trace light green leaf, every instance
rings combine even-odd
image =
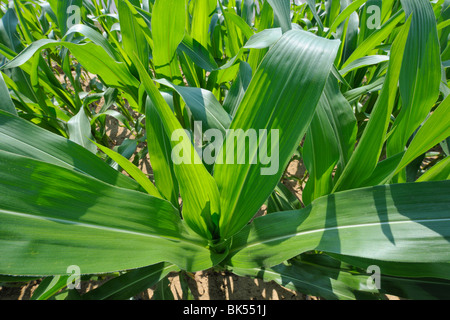
[[[396,171],[396,174],[398,172],[417,157],[426,152],[433,147],[450,136],[450,119],[448,115],[450,114],[450,97],[447,97],[436,109],[425,122],[415,135],[401,161]]]
[[[333,259],[324,255],[309,255],[305,254],[294,259],[290,260],[288,264],[282,264],[269,268],[232,268],[233,273],[242,276],[250,276],[263,279],[266,281],[274,281],[280,285],[289,289],[306,294],[321,297],[328,300],[353,300],[360,299],[364,300],[381,298],[376,288],[369,288],[367,284],[369,279],[369,274],[353,271],[350,266]]]
[[[381,63],[389,60],[389,56],[377,55],[371,55],[373,56],[369,56],[363,57],[354,61],[349,64],[344,68],[339,71],[339,73],[343,76],[347,75],[349,72],[359,68],[373,65]]]
[[[224,133],[229,128],[231,121],[231,117],[217,100],[212,92],[205,89],[199,88],[181,86],[177,86],[164,79],[158,79],[157,82],[173,89],[179,94],[186,104],[186,106],[190,111],[195,121],[201,121],[204,126],[204,130],[211,129],[211,128],[220,130]]]
[[[132,94],[137,96],[137,89],[139,86],[139,82],[129,71],[127,67],[124,63],[115,61],[103,48],[93,43],[79,44],[75,44],[70,42],[58,41],[47,39],[35,41],[9,62],[2,66],[1,70],[18,67],[25,63],[37,52],[47,48],[51,48],[57,46],[63,46],[68,48],[71,52],[88,71],[99,76],[105,83],[108,86],[119,88],[127,91]]]
[[[10,96],[9,91],[7,87],[2,74],[0,72],[0,98],[2,102],[2,104],[0,107],[0,109],[10,113],[14,115],[18,115],[14,104]]]
[[[183,40],[178,46],[178,50],[186,53],[196,65],[209,72],[216,70],[218,67],[214,59],[211,55],[209,51],[198,42],[187,34],[185,34]]]
[[[217,218],[220,212],[219,193],[216,183],[203,164],[189,138],[181,125],[178,121],[167,103],[142,65],[137,62],[137,65],[141,80],[145,88],[147,93],[159,115],[166,133],[170,140],[172,151],[173,154],[175,148],[179,148],[188,154],[184,159],[179,159],[180,154],[175,154],[175,158],[177,158],[179,163],[174,163],[174,171],[178,181],[181,195],[183,202],[183,216],[187,224],[196,232],[205,238],[210,240],[217,239],[218,235],[216,230]],[[175,133],[175,139],[171,136]]]
[[[291,23],[290,12],[290,1],[280,0],[268,0],[268,2],[271,6],[274,12],[278,19],[278,21],[282,29],[283,33],[284,33],[292,29]]]
[[[249,267],[274,266],[303,252],[316,250],[370,259],[397,262],[432,263],[450,263],[450,199],[448,195],[450,191],[450,181],[446,181],[399,184],[358,189],[341,192],[317,199],[305,209],[275,213],[255,219],[252,224],[246,227],[233,238],[232,246],[225,264],[238,267]]]
[[[91,126],[90,121],[85,112],[83,106],[78,113],[70,119],[67,123],[69,138],[71,140],[82,146],[91,152],[95,154],[97,150],[95,146],[92,142],[93,137],[91,131]]]
[[[393,125],[392,132],[388,140],[387,147],[387,152],[388,156],[403,151],[410,137],[426,117],[436,101],[439,95],[439,90],[441,70],[441,66],[439,50],[439,42],[437,33],[435,17],[430,2],[426,0],[420,0],[416,1],[401,1],[406,13],[412,16],[411,27],[406,44],[399,82],[400,92],[402,100],[402,107]]]
[[[375,31],[362,43],[358,47],[351,55],[342,66],[342,68],[346,68],[352,62],[365,56],[375,49],[375,47],[381,44],[388,36],[392,34],[393,29],[405,18],[405,13],[401,10],[392,17],[379,29]]]
[[[99,287],[91,290],[82,296],[82,300],[123,300],[128,299],[144,291],[157,283],[171,272],[179,270],[175,265],[167,263],[159,263],[157,264],[129,271],[119,276],[108,281]]]
[[[234,81],[224,100],[223,107],[233,118],[242,100],[250,82],[252,78],[252,70],[249,64],[245,62],[241,62],[239,66],[239,71],[237,77]]]
[[[144,173],[126,158],[120,154],[106,147],[94,142],[96,146],[113,160],[131,176],[135,180],[146,190],[149,195],[159,198],[162,198],[159,192],[153,184]]]
[[[370,177],[377,164],[385,141],[385,137],[396,98],[398,80],[400,75],[400,70],[410,25],[411,21],[410,17],[396,38],[392,46],[391,55],[386,78],[384,81],[381,93],[376,102],[367,125],[357,146],[342,174],[334,186],[333,191],[338,191],[357,187],[363,182]]]
[[[417,181],[431,181],[450,180],[450,157],[446,157],[424,173],[424,174],[417,179]]]
[[[0,226],[0,274],[25,275],[66,275],[68,266],[77,265],[82,274],[106,273],[137,268],[165,261],[173,263],[186,270],[202,270],[218,263],[217,256],[208,250],[206,241],[189,231],[178,215],[178,211],[167,201],[134,191],[115,187],[78,173],[43,162],[1,151],[0,156],[0,191],[3,195],[0,199],[0,215],[2,222]]]
[[[162,195],[168,200],[177,208],[179,208],[179,189],[177,180],[174,171],[171,153],[171,147],[170,140],[166,134],[159,115],[154,106],[151,100],[147,97],[146,102],[146,108],[145,110],[146,120],[145,124],[147,137],[147,146],[154,176],[155,184]],[[167,93],[161,92],[166,101],[173,101],[171,95]]]
[[[42,280],[37,288],[33,291],[33,295],[31,296],[30,300],[46,300],[48,299],[59,291],[67,286],[69,275],[65,276],[58,276],[60,275],[52,277],[47,277]]]
[[[221,202],[220,231],[222,237],[227,238],[242,228],[254,215],[276,186],[294,151],[300,142],[312,118],[330,70],[339,42],[326,40],[300,30],[293,30],[286,33],[270,50],[254,75],[232,122],[230,128],[237,131],[230,131],[225,139],[224,146],[218,155],[214,169],[214,176],[220,191]],[[246,134],[262,135],[258,130],[267,130],[267,139],[262,139],[257,143],[250,145],[244,141]],[[269,149],[265,159],[261,160],[261,150],[271,144],[272,154]],[[231,154],[237,155],[241,165],[231,158]],[[234,138],[245,142],[235,144]],[[267,159],[270,153],[273,159]],[[227,144],[228,139],[233,142]],[[279,133],[279,141],[276,140]]]
[[[118,2],[117,10],[118,10],[123,49],[130,59],[133,55],[137,55],[142,64],[147,67],[149,59],[149,48],[144,31],[143,30],[147,28],[147,26],[143,18],[139,16],[136,10],[128,0],[122,0]]]
[[[185,32],[186,9],[184,0],[157,0],[153,8],[152,17],[152,33],[154,45],[153,52],[153,62],[155,66],[157,77],[164,77],[176,84],[181,84],[182,80],[176,53],[177,48],[184,38]]]
[[[332,175],[336,164],[339,164],[334,175],[334,179],[338,179],[340,174],[347,163],[353,151],[356,141],[356,135],[357,131],[356,120],[351,107],[347,100],[343,97],[339,89],[337,81],[334,77],[330,75],[310,126],[306,134],[305,141],[303,147],[302,157],[309,174],[309,177],[302,194],[302,200],[305,205],[309,204],[315,198],[331,193],[333,185],[333,179]]]
[[[140,190],[140,186],[133,180],[118,172],[107,165],[95,155],[76,143],[43,129],[27,121],[0,110],[0,150],[7,151],[12,153],[47,162],[58,166],[77,171],[118,187],[136,190]]]

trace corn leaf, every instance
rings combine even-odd
[[[404,148],[410,137],[426,117],[439,95],[439,90],[441,69],[441,65],[439,53],[439,43],[436,26],[436,20],[430,2],[425,0],[418,1],[401,1],[406,14],[412,16],[411,26],[407,41],[400,75],[399,84],[402,101],[402,108],[393,125],[392,132],[388,140],[387,151],[388,155],[393,155],[404,150]]]
[[[274,266],[303,252],[314,250],[384,261],[424,263],[450,263],[450,257],[450,209],[450,200],[448,196],[450,189],[450,181],[397,184],[358,189],[337,193],[317,199],[305,209],[275,213],[255,219],[251,225],[246,227],[235,236],[226,263],[232,266],[243,267]],[[277,228],[272,228],[276,224]]]
[[[401,161],[396,171],[397,173],[417,157],[433,147],[450,136],[450,119],[448,116],[450,113],[450,97],[447,97],[435,110],[416,133]]]
[[[115,187],[78,173],[43,162],[1,151],[0,156],[0,190],[3,195],[0,200],[0,214],[2,222],[0,229],[0,273],[20,275],[63,275],[67,273],[68,266],[77,265],[82,273],[92,274],[137,268],[165,261],[171,262],[186,270],[199,270],[217,263],[206,246],[206,241],[190,233],[180,218],[177,211],[169,202],[137,192]]]
[[[5,82],[2,74],[0,72],[0,98],[2,102],[2,106],[1,104],[0,109],[10,113],[14,115],[18,115],[14,104],[12,100],[11,99],[10,94]]]
[[[154,45],[153,54],[153,62],[156,69],[155,71],[158,77],[163,77],[177,84],[181,84],[182,80],[176,53],[177,48],[184,38],[185,30],[186,9],[184,0],[157,0],[153,8],[152,17],[152,32]]]
[[[158,190],[143,172],[133,164],[126,158],[120,154],[108,148],[97,143],[94,144],[114,161],[122,168],[136,181],[142,186],[142,188],[146,190],[149,195],[159,198],[162,198]]]
[[[393,44],[386,78],[383,84],[382,90],[376,102],[369,121],[357,146],[342,174],[334,186],[333,191],[338,191],[358,187],[362,182],[370,177],[377,164],[385,141],[385,137],[396,98],[398,80],[400,75],[400,69],[411,20],[410,17],[396,38]]]
[[[333,76],[329,76],[328,80],[312,121],[306,135],[303,147],[302,157],[309,174],[308,180],[302,193],[302,200],[305,205],[309,204],[312,200],[321,196],[331,193],[333,186],[333,180],[332,174],[337,164],[339,164],[333,178],[337,179],[351,156],[356,140],[356,121],[350,105],[340,92],[337,81]]]
[[[177,208],[179,207],[179,189],[177,180],[174,171],[171,153],[171,146],[169,138],[166,134],[159,115],[154,106],[150,98],[146,98],[146,108],[145,110],[146,120],[145,124],[147,137],[147,146],[154,176],[155,184],[161,194]],[[166,101],[173,101],[172,96],[166,93],[161,92]]]
[[[133,180],[125,176],[105,164],[95,155],[76,143],[41,128],[27,121],[0,110],[0,150],[7,151],[19,155],[25,156],[33,159],[47,162],[58,166],[77,171],[116,186],[136,190],[140,190],[139,185]]]
[[[283,32],[284,33],[292,29],[291,23],[290,12],[290,1],[278,0],[268,0],[268,2],[271,6],[273,10],[274,13],[278,19],[278,21]]]
[[[151,287],[157,283],[171,272],[179,270],[175,265],[168,263],[159,263],[151,266],[128,271],[124,274],[110,280],[99,287],[91,290],[82,296],[82,300],[123,300],[128,299],[138,294]]]
[[[47,48],[51,48],[57,46],[62,46],[67,47],[85,68],[91,72],[98,75],[105,83],[108,86],[119,88],[126,90],[137,97],[137,90],[139,83],[135,77],[130,72],[124,63],[115,61],[103,48],[93,43],[79,44],[63,41],[58,41],[47,39],[43,39],[33,43],[25,49],[12,60],[2,66],[2,70],[20,66],[25,63],[37,52]]]
[[[172,151],[178,147],[188,154],[186,159],[179,159],[180,161],[174,165],[174,171],[178,181],[181,195],[183,202],[183,216],[187,223],[194,231],[209,240],[217,239],[217,218],[220,212],[219,193],[216,183],[205,167],[186,133],[181,125],[176,118],[166,101],[158,90],[144,67],[137,62],[136,65],[138,69],[142,83],[145,88],[147,93],[159,115],[166,133],[170,140]],[[175,139],[171,138],[174,133],[179,135]]]
[[[142,64],[147,67],[149,59],[149,47],[143,29],[147,27],[143,18],[139,16],[136,10],[128,0],[122,0],[118,2],[118,10],[123,48],[128,57],[131,58],[136,54]]]
[[[236,131],[238,139],[245,139],[248,130],[267,129],[267,141],[271,141],[272,132],[279,132],[279,163],[272,162],[272,168],[268,168],[260,162],[252,163],[258,156],[257,146],[235,145],[231,142],[231,148],[236,148],[234,154],[248,155],[246,164],[227,163],[227,152],[224,146],[219,153],[218,159],[223,159],[223,164],[215,163],[214,176],[219,187],[221,200],[220,232],[222,237],[227,238],[240,229],[246,224],[272,192],[311,120],[331,68],[333,56],[336,53],[338,42],[322,39],[300,30],[293,30],[286,33],[269,51],[253,77],[229,129],[241,129]],[[270,174],[261,175],[262,169]],[[223,145],[227,145],[227,137]],[[297,55],[291,55],[294,50]]]

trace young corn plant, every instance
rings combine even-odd
[[[88,139],[129,174],[123,175],[77,142],[39,127],[23,118],[11,105],[0,109],[0,266],[1,282],[44,278],[34,298],[47,300],[66,287],[72,288],[72,269],[83,275],[107,274],[116,276],[101,287],[80,296],[76,290],[67,290],[66,299],[127,299],[152,286],[164,282],[171,271],[194,272],[211,268],[274,281],[294,290],[331,299],[381,299],[387,293],[407,298],[448,298],[450,250],[450,163],[444,142],[450,136],[447,73],[449,24],[439,16],[448,14],[446,3],[426,1],[340,1],[293,3],[286,1],[140,1],[116,0],[117,14],[108,14],[109,8],[93,0],[85,21],[66,30],[58,24],[58,39],[44,38],[31,42],[18,54],[11,56],[1,70],[22,70],[45,49],[65,47],[87,71],[98,76],[104,86],[118,91],[117,99],[127,99],[131,107],[145,116],[146,141],[153,172],[152,180],[120,154]],[[300,202],[280,182],[294,154],[300,154],[309,175]],[[425,171],[419,166],[428,151],[442,144],[434,165]],[[374,6],[380,9],[379,21],[368,24]],[[264,203],[269,203],[268,214],[254,218]],[[55,8],[58,22],[63,20],[64,7]],[[381,281],[372,282],[371,270],[375,270]]]

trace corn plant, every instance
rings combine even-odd
[[[0,108],[0,275],[0,281],[25,280],[45,277],[34,298],[47,300],[71,283],[70,271],[75,267],[81,275],[115,275],[108,283],[81,296],[74,290],[65,291],[68,299],[127,299],[164,280],[171,271],[189,273],[211,268],[274,281],[294,290],[331,299],[380,299],[387,293],[409,298],[448,298],[450,250],[450,166],[447,142],[450,135],[447,70],[448,64],[448,3],[443,1],[338,1],[295,3],[287,1],[141,1],[116,0],[117,15],[110,12],[110,7],[94,1],[87,7],[83,23],[65,29],[64,13],[71,0],[53,7],[56,37],[33,38],[21,52],[7,56],[1,71],[26,69],[35,74],[44,50],[68,49],[75,60],[109,89],[116,90],[115,101],[127,100],[133,109],[143,115],[148,154],[154,171],[151,180],[125,157],[89,137],[92,127],[86,125],[79,141],[35,125],[10,103],[11,85],[1,90],[7,104]],[[301,202],[280,182],[294,155],[302,159],[308,172]],[[87,140],[126,171],[125,176],[79,142]],[[434,147],[435,161],[426,168],[419,166]],[[374,285],[369,273],[375,266],[382,282]],[[254,218],[264,203],[268,205],[267,215]],[[379,21],[369,19],[378,7]]]

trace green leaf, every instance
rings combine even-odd
[[[167,276],[170,272],[179,270],[175,265],[167,263],[159,263],[157,264],[129,271],[108,281],[99,287],[88,292],[82,296],[82,300],[123,300],[128,299],[138,294],[151,287]]]
[[[385,159],[379,162],[375,168],[372,173],[367,179],[360,183],[360,187],[364,187],[373,186],[380,184],[386,184],[390,180],[392,176],[399,164],[405,152],[401,152],[401,153]]]
[[[384,81],[382,89],[373,109],[368,123],[356,148],[342,174],[335,184],[333,191],[339,191],[347,189],[356,188],[363,182],[370,177],[378,162],[385,140],[386,133],[396,98],[398,80],[400,75],[400,70],[410,25],[411,21],[410,17],[397,36],[392,46],[391,55],[386,78]]]
[[[149,195],[159,198],[162,198],[158,190],[143,172],[132,163],[126,158],[120,154],[106,147],[94,142],[97,147],[117,163],[121,167],[135,180],[146,190]]]
[[[333,76],[329,76],[328,80],[312,121],[306,135],[303,147],[302,157],[309,174],[309,177],[302,194],[302,200],[305,205],[309,204],[315,198],[331,193],[332,189],[333,172],[337,163],[338,166],[333,179],[337,179],[351,156],[356,140],[356,120],[351,107],[347,100],[343,97],[339,89],[337,81]],[[325,144],[328,148],[324,148]]]
[[[206,241],[189,231],[178,215],[178,211],[168,202],[139,192],[115,187],[78,173],[43,162],[1,151],[0,156],[0,191],[3,195],[0,200],[0,253],[3,257],[0,262],[0,273],[16,275],[67,275],[67,268],[72,265],[78,265],[82,274],[104,273],[137,268],[165,261],[173,263],[186,270],[202,270],[217,264],[216,256],[208,250]]]
[[[69,6],[74,5],[79,6],[77,7],[81,8],[82,1],[80,0],[49,0],[50,5],[57,19],[57,23],[62,36],[65,34],[68,28],[69,16],[70,11],[68,10]]]
[[[187,34],[185,34],[183,39],[179,45],[178,50],[183,52],[190,57],[193,62],[198,66],[205,70],[210,72],[219,69],[214,59],[211,55],[210,52],[197,41]]]
[[[168,200],[177,208],[179,208],[179,189],[178,182],[175,175],[173,165],[171,154],[171,148],[170,141],[164,130],[164,128],[159,115],[154,106],[150,98],[146,98],[146,108],[145,110],[146,120],[145,124],[147,136],[147,146],[154,176],[155,184],[162,195]],[[173,101],[171,95],[161,92],[166,101]]]
[[[229,128],[231,121],[231,117],[217,100],[212,92],[205,89],[199,88],[181,86],[177,86],[164,79],[158,79],[157,82],[173,89],[179,94],[186,104],[186,106],[190,111],[195,121],[201,121],[205,128],[203,129],[218,129],[224,133]]]
[[[44,278],[39,285],[34,291],[32,296],[30,300],[47,300],[59,291],[67,286],[67,281],[68,283],[69,276],[61,276],[57,276]]]
[[[155,70],[157,77],[163,77],[177,84],[181,84],[182,80],[176,53],[177,48],[184,38],[185,30],[186,9],[184,0],[157,0],[153,8],[152,17],[152,33],[154,45],[153,50],[153,60],[156,70]]]
[[[365,188],[341,192],[317,199],[309,206],[302,210],[274,213],[258,218],[233,237],[233,243],[225,263],[230,266],[251,268],[264,266],[268,267],[276,265],[301,253],[311,250],[316,250],[370,259],[395,262],[434,263],[450,263],[450,257],[450,200],[448,196],[450,189],[450,181],[398,184]]]
[[[363,57],[354,61],[349,64],[344,68],[339,71],[339,73],[343,76],[347,75],[350,72],[356,69],[381,63],[389,60],[389,56],[379,55],[373,55],[369,56]]]
[[[237,26],[245,37],[245,38],[249,39],[254,33],[253,29],[239,16],[235,13],[231,11],[226,11],[225,10],[224,15],[227,20],[227,21],[232,22]]]
[[[280,28],[271,28],[269,29],[265,29],[255,34],[248,40],[244,46],[244,48],[251,48],[260,49],[269,47],[279,40],[282,36],[282,32]]]
[[[149,59],[149,49],[145,34],[143,29],[148,28],[143,18],[139,16],[136,10],[128,0],[122,0],[118,2],[118,10],[123,48],[128,57],[132,57],[136,54],[142,64],[147,67]]]
[[[51,48],[57,46],[63,46],[69,49],[82,65],[90,72],[99,76],[104,81],[107,86],[120,88],[132,94],[137,96],[136,92],[139,85],[138,81],[129,71],[127,67],[124,63],[115,61],[103,48],[93,43],[80,44],[76,44],[69,42],[46,39],[42,39],[33,43],[25,49],[13,59],[1,67],[2,70],[20,66],[25,63],[37,52],[47,48]]]
[[[67,125],[68,129],[69,139],[82,146],[86,149],[95,154],[97,151],[97,149],[91,140],[93,137],[91,131],[91,126],[90,121],[85,112],[84,108],[82,107],[79,112],[68,121]]]
[[[168,277],[165,277],[157,284],[153,294],[152,300],[174,300],[174,297],[170,287],[170,283]]]
[[[439,95],[439,90],[441,70],[441,66],[439,50],[439,41],[436,26],[436,20],[430,2],[425,0],[418,1],[401,1],[407,15],[412,15],[411,26],[405,48],[405,52],[402,65],[399,82],[400,92],[402,100],[402,108],[393,125],[392,132],[388,140],[387,147],[387,155],[393,155],[404,150],[404,148],[410,137],[426,117],[436,101]]]
[[[349,264],[355,267],[367,270],[369,266],[375,265],[380,267],[380,271],[384,275],[409,278],[432,278],[450,280],[450,263],[426,263],[414,262],[410,263],[400,262],[384,261],[344,255],[326,253],[336,259]]]
[[[202,45],[203,47],[208,48],[209,38],[208,32],[211,19],[212,15],[216,9],[217,1],[213,0],[193,0],[193,8],[191,24],[191,31],[190,35]]]
[[[224,100],[223,107],[233,118],[240,104],[249,85],[252,78],[252,70],[249,64],[243,61],[239,64],[239,71],[237,77],[233,82],[229,91]]]
[[[283,33],[284,33],[292,29],[291,23],[290,12],[290,1],[280,0],[268,0],[268,2],[271,6],[275,14],[282,29]]]
[[[358,47],[345,62],[342,66],[342,68],[346,68],[350,63],[363,57],[370,53],[377,46],[390,35],[391,35],[394,28],[405,18],[405,14],[403,11],[399,11],[388,21],[377,30],[373,33],[362,43]],[[348,6],[349,9],[352,6]]]
[[[64,39],[70,35],[75,33],[79,33],[83,35],[97,45],[101,46],[108,54],[112,58],[117,61],[123,61],[123,59],[114,48],[111,43],[98,32],[95,30],[85,25],[81,24],[78,24],[71,27],[67,32]]]
[[[14,104],[10,96],[9,91],[7,87],[2,74],[0,72],[0,98],[2,102],[2,104],[0,107],[0,109],[10,113],[14,115],[18,115]]]
[[[337,29],[341,23],[345,21],[349,16],[363,5],[368,0],[357,0],[355,1],[354,1],[349,5],[333,20],[332,24],[329,29],[327,34],[327,38],[329,38]]]
[[[370,279],[369,275],[365,273],[352,271],[350,266],[333,259],[325,255],[305,254],[294,259],[290,260],[288,264],[282,264],[269,268],[232,268],[233,273],[242,276],[250,276],[264,279],[266,281],[273,281],[289,289],[305,294],[322,297],[328,300],[353,300],[360,299],[364,300],[373,299],[380,299],[380,295],[376,288],[369,288],[368,283]]]
[[[77,171],[118,187],[136,190],[140,190],[139,185],[133,180],[120,173],[108,166],[95,155],[76,143],[38,127],[27,121],[0,110],[0,150],[6,151],[38,160],[44,161],[58,166]]]
[[[450,136],[450,120],[448,116],[450,113],[450,97],[447,97],[435,110],[416,133],[401,161],[395,173],[397,173],[418,156],[426,152],[445,139]]]
[[[306,1],[312,13],[315,20],[319,27],[319,30],[322,31],[324,30],[324,27],[322,22],[317,12],[316,7],[316,1],[314,0],[308,0]]]
[[[424,173],[424,174],[417,179],[417,181],[432,181],[449,180],[450,178],[450,157],[446,157]]]
[[[178,181],[181,195],[183,202],[183,216],[187,224],[197,233],[209,240],[217,239],[216,218],[220,214],[219,193],[216,183],[203,164],[189,138],[181,125],[176,118],[171,109],[158,90],[144,67],[137,62],[137,65],[141,81],[145,88],[147,93],[160,117],[167,136],[170,137],[170,142],[173,154],[174,149],[180,149],[185,157],[180,159],[180,153],[174,157],[181,161],[174,163],[174,171]],[[175,133],[175,139],[172,137]]]
[[[271,193],[278,182],[294,151],[299,144],[313,116],[332,64],[338,45],[337,41],[326,40],[300,30],[293,30],[286,33],[269,51],[253,77],[230,126],[236,132],[230,131],[225,139],[224,146],[219,153],[214,169],[214,176],[220,191],[221,202],[220,231],[222,237],[227,238],[242,228],[252,217]],[[245,143],[245,136],[252,133],[248,131],[256,130],[256,135],[260,134],[259,130],[267,130],[267,139],[260,139],[259,146]],[[267,141],[271,141],[272,159],[267,159],[270,150],[261,161],[261,149],[258,156],[258,149],[269,146]],[[227,154],[238,155],[238,162],[244,160],[244,164],[239,164]],[[234,138],[243,142],[235,145]],[[232,142],[226,147],[228,138]],[[276,140],[279,132],[279,141]]]

